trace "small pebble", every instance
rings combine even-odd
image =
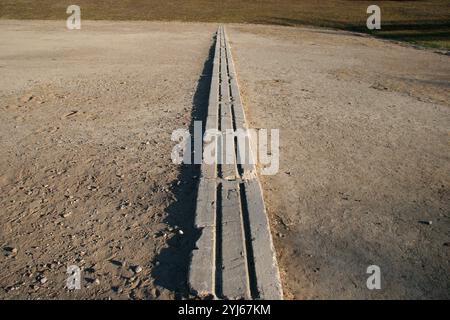
[[[156,298],[158,298],[160,294],[159,290],[155,288],[151,290],[151,295]]]
[[[70,211],[68,212],[63,214],[62,217],[66,218],[72,215],[72,212]]]
[[[119,294],[123,292],[123,288],[117,286],[112,288],[113,290],[114,291]]]
[[[6,255],[8,256],[12,255],[16,255],[18,251],[18,249],[14,247],[5,247],[4,250],[6,251]]]

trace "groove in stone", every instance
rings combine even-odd
[[[217,140],[217,163],[210,165],[202,164],[202,173],[198,193],[195,225],[201,232],[197,245],[197,249],[193,251],[189,276],[189,284],[193,293],[201,297],[212,296],[227,299],[282,299],[282,291],[278,268],[261,188],[256,173],[256,168],[252,161],[251,142],[254,138],[248,136],[243,141],[230,132],[247,128],[230,48],[223,27],[219,27],[216,36],[216,45],[206,128],[222,130],[222,138]],[[245,163],[241,163],[239,143],[246,143]],[[225,148],[228,140],[230,148]]]

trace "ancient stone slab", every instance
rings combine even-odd
[[[216,276],[215,263],[215,227],[205,227],[201,229],[201,235],[196,243],[196,247],[191,254],[191,262],[189,270],[188,280],[191,291],[194,295],[205,298],[211,296],[215,296],[215,280]]]
[[[235,182],[229,182],[227,181],[222,184],[221,192],[222,238],[221,245],[222,243],[222,294],[224,298],[233,299],[250,298],[250,292],[244,234],[241,209],[239,185]]]
[[[261,299],[282,299],[283,295],[280,277],[268,219],[265,208],[261,188],[259,182],[255,179],[244,181],[245,195],[247,204],[247,208],[253,252],[253,257],[256,275],[258,292]]]
[[[209,226],[214,226],[216,219],[216,193],[217,183],[216,179],[208,179],[202,178],[199,183],[197,197],[196,207],[195,226],[198,228]]]

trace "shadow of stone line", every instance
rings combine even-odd
[[[171,191],[177,199],[166,208],[167,217],[165,218],[164,222],[175,231],[182,230],[183,234],[177,232],[173,236],[167,243],[168,247],[163,249],[155,258],[153,262],[154,267],[152,271],[152,275],[155,285],[168,289],[174,293],[176,299],[185,298],[189,296],[189,290],[187,281],[190,259],[190,255],[200,234],[194,227],[195,211],[198,184],[200,172],[200,165],[196,164],[182,164],[177,180],[171,183]],[[189,128],[192,137],[193,137],[194,121],[202,121],[204,126],[207,114],[208,102],[212,72],[216,36],[214,36],[207,59],[204,64],[193,99],[191,115],[191,122]],[[193,151],[190,158],[193,159]]]

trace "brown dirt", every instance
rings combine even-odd
[[[190,24],[84,22],[81,31],[67,31],[64,22],[39,22],[1,21],[0,34],[0,107],[1,111],[0,204],[0,245],[0,298],[108,298],[119,299],[132,298],[167,299],[186,294],[186,266],[192,239],[188,221],[192,218],[192,201],[195,197],[195,177],[172,163],[170,156],[173,145],[169,137],[174,129],[190,127],[192,110],[203,98],[205,86],[199,83],[213,38],[215,26]],[[71,263],[84,268],[82,290],[69,291],[65,289],[66,269]],[[138,275],[132,271],[138,264],[143,270]],[[8,248],[17,248],[17,254],[8,253]],[[43,275],[49,280],[44,284],[39,283]],[[176,227],[185,231],[181,236]]]
[[[449,243],[450,217],[449,140],[450,118],[450,60],[447,56],[370,38],[332,31],[261,26],[235,26],[228,29],[247,112],[253,128],[280,128],[280,172],[273,176],[263,176],[263,188],[271,218],[276,247],[282,272],[286,297],[294,299],[450,298],[450,252]],[[382,290],[369,291],[366,286],[366,269],[371,263],[381,267]],[[423,221],[433,221],[430,226]]]
[[[186,275],[189,254],[196,236],[192,228],[197,168],[172,165],[170,133],[176,128],[186,128],[203,115],[207,93],[212,37],[217,24],[84,21],[81,32],[67,32],[64,22],[0,21],[0,149],[0,246],[0,297],[25,299],[52,298],[172,299],[187,296]],[[311,29],[246,25],[232,25],[228,31],[248,117],[252,127],[281,128],[280,170],[277,175],[261,177],[270,215],[286,298],[449,298],[449,208],[449,97],[450,65],[448,56],[341,32]],[[69,291],[64,288],[68,264],[83,266],[83,290]],[[372,263],[382,267],[382,291],[369,291],[366,287],[366,267]],[[138,264],[143,270],[136,275],[133,271]],[[48,282],[39,282],[44,275]]]

